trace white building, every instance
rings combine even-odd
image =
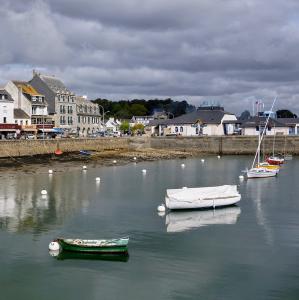
[[[259,135],[260,132],[262,132],[265,126],[267,118],[263,117],[255,116],[256,117],[251,117],[251,118],[242,122],[241,127],[242,131],[242,135],[246,135],[255,136]],[[289,133],[289,127],[281,122],[279,120],[270,118],[267,127],[265,131],[265,135],[288,135]]]
[[[133,116],[129,123],[130,127],[132,127],[137,124],[141,124],[145,126],[149,124],[150,121],[154,120],[154,116]]]
[[[119,126],[120,128],[121,122],[118,120],[113,119],[115,118],[109,118],[109,119],[105,124],[106,130],[109,132],[118,132],[119,130]]]
[[[199,107],[196,111],[171,119],[159,121],[159,120],[150,121],[149,126],[152,126],[151,133],[157,135],[165,135],[163,136],[172,135],[188,136],[211,135],[217,135],[215,136],[234,134],[238,122],[236,117],[234,114],[224,111],[222,107],[210,107]]]
[[[14,102],[9,93],[4,89],[0,89],[0,124],[14,124]]]

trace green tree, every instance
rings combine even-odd
[[[277,118],[297,118],[297,115],[288,110],[284,109],[282,110],[277,110],[276,112]]]
[[[120,125],[120,129],[123,133],[128,132],[129,132],[130,126],[128,121],[126,121],[122,122],[122,124]]]
[[[144,133],[144,125],[142,124],[135,124],[131,129],[134,135],[137,133]]]
[[[142,116],[147,115],[147,111],[146,107],[143,104],[135,103],[131,105],[130,110],[133,115],[138,116]]]

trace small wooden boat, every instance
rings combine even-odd
[[[54,241],[58,242],[62,250],[79,252],[92,253],[128,253],[128,245],[129,239],[127,236],[126,238],[112,239],[91,240],[77,239],[67,239],[59,238]]]
[[[92,152],[87,150],[81,150],[79,151],[80,155],[89,156],[93,153]]]
[[[167,208],[175,210],[180,209],[196,209],[216,207],[227,206],[235,204],[241,200],[241,196],[237,190],[237,185],[224,185],[222,186],[207,187],[193,188],[189,188],[185,187],[181,189],[167,189],[166,193],[165,202]]]

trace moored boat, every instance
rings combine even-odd
[[[247,171],[247,178],[262,178],[273,177],[277,175],[278,171],[276,170],[266,169],[268,168],[257,167],[259,168],[251,168],[251,169]]]
[[[265,168],[270,170],[274,170],[278,173],[280,169],[280,165],[272,165],[267,162],[263,162],[261,163],[255,167],[258,168]]]
[[[171,189],[167,189],[166,193],[165,202],[167,208],[175,210],[178,209],[198,209],[203,208],[216,207],[227,206],[235,204],[241,200],[241,196],[238,191],[236,185],[225,185],[221,186],[193,188]]]
[[[92,253],[128,253],[128,245],[129,239],[127,236],[126,238],[112,239],[91,240],[77,239],[68,239],[58,238],[53,242],[57,242],[62,250],[79,252]]]
[[[276,156],[269,156],[271,157],[267,157],[266,160],[269,164],[274,165],[280,165],[284,163],[284,158],[283,158]]]
[[[93,153],[92,152],[87,150],[81,150],[79,151],[80,155],[89,156]]]

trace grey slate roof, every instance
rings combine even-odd
[[[178,117],[172,119],[162,120],[152,120],[155,121],[159,121],[158,123],[150,121],[149,126],[166,125],[187,124],[194,124],[199,121],[200,122],[204,124],[220,124],[222,119],[225,114],[233,115],[232,113],[226,112],[222,110],[199,109],[190,113],[182,115]],[[155,125],[150,125],[153,124]]]
[[[281,123],[286,124],[284,125],[290,126],[294,125],[299,124],[299,118],[278,118],[277,120]]]
[[[56,93],[70,94],[72,95],[73,93],[65,86],[61,80],[53,76],[43,75],[39,75],[42,80],[47,84],[50,89]]]
[[[251,119],[245,120],[243,121],[241,125],[242,128],[251,128],[259,126],[264,126],[266,122],[267,118],[268,117],[264,117],[257,116],[253,117],[249,118]],[[268,124],[269,127],[286,127],[286,125],[281,122],[277,121],[276,119],[270,118]]]
[[[21,109],[17,108],[17,110],[15,107],[14,112],[14,119],[30,119],[30,116]]]
[[[6,95],[7,97],[8,98],[4,100],[7,101],[13,102],[13,100],[11,96],[5,89],[1,88],[0,89],[0,102],[2,97],[2,95]]]

